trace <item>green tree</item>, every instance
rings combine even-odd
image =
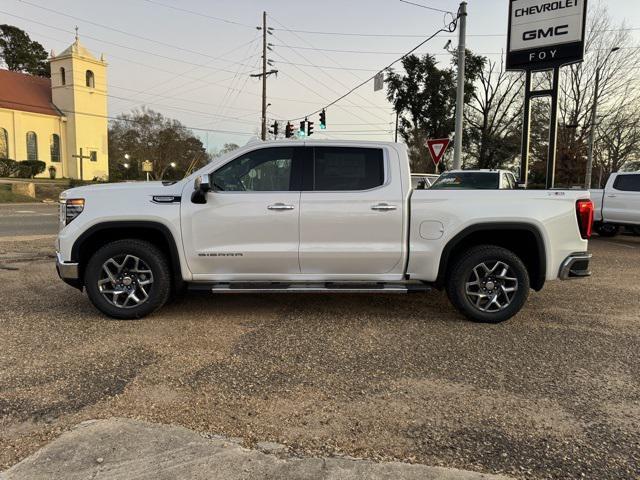
[[[42,45],[36,41],[31,40],[28,34],[24,31],[14,26],[4,24],[0,26],[0,58],[8,70],[17,71],[39,76],[50,77],[50,67],[47,60],[48,56],[46,51]]]
[[[152,110],[143,108],[142,110],[135,110],[128,114],[122,114],[109,125],[109,137],[110,176],[112,180],[139,179],[143,177],[142,162],[149,159],[153,164],[152,177],[158,180],[179,179],[191,170],[199,168],[210,160],[200,139],[194,136],[190,130],[175,119],[166,118],[161,114]],[[130,168],[124,168],[126,163]]]
[[[403,75],[391,70],[387,77],[387,98],[393,105],[399,116],[399,133],[407,144],[412,171],[430,172],[434,170],[434,166],[429,157],[425,144],[426,139],[449,137],[454,130],[456,91],[456,73],[453,67],[439,68],[433,55],[427,54],[421,57],[410,55],[402,59]],[[485,58],[474,55],[467,50],[467,57],[465,75],[465,102],[469,102],[475,89],[474,82],[485,63]]]

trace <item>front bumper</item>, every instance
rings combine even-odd
[[[63,261],[59,252],[56,252],[56,269],[58,274],[60,278],[68,284],[76,288],[82,289],[82,283],[80,279],[80,271],[78,263],[68,262]]]
[[[577,252],[570,255],[564,260],[560,268],[559,277],[562,280],[575,279],[587,277],[591,276],[590,263],[592,256],[592,254],[588,252]]]

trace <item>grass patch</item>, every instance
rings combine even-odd
[[[31,203],[36,202],[36,199],[25,195],[16,194],[11,191],[11,185],[7,184],[0,184],[0,203]]]

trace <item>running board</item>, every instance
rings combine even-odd
[[[218,283],[190,283],[188,289],[192,291],[219,293],[398,293],[402,294],[411,293],[423,293],[432,290],[429,285],[419,282],[388,282],[366,283],[344,282],[258,282],[222,282]]]

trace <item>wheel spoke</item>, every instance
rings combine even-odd
[[[499,260],[494,260],[480,263],[471,269],[465,285],[465,291],[467,298],[479,311],[492,313],[500,311],[509,306],[513,300],[518,289],[518,281],[514,274],[513,268],[506,262]]]
[[[108,259],[103,263],[100,277],[97,282],[98,290],[109,303],[119,308],[134,308],[148,300],[154,281],[153,272],[143,259],[131,254],[121,254]]]

